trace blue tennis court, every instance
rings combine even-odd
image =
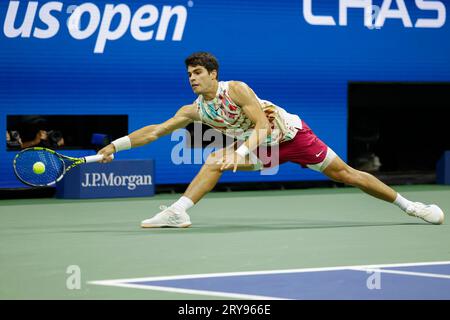
[[[95,284],[164,291],[207,295],[232,298],[261,299],[292,299],[299,300],[320,299],[325,300],[356,299],[360,300],[413,299],[450,299],[450,261],[441,262],[369,266],[362,266],[269,271],[240,273],[189,275],[140,279],[128,279],[91,282]]]

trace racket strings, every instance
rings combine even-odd
[[[64,163],[56,154],[43,150],[38,151],[35,150],[19,154],[15,161],[15,167],[16,173],[20,179],[37,186],[50,185],[57,181],[58,178],[64,173],[65,167]],[[33,171],[33,165],[37,162],[42,162],[45,166],[45,170],[42,174],[38,174]]]

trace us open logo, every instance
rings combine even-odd
[[[76,6],[70,5],[65,9],[69,17],[66,24],[67,30],[72,38],[78,40],[88,39],[98,31],[94,49],[94,53],[104,53],[107,41],[114,41],[122,38],[129,29],[133,38],[138,41],[149,41],[153,39],[157,41],[164,41],[168,39],[172,41],[182,41],[187,18],[187,8],[181,5],[173,6],[165,5],[159,8],[151,4],[143,5],[133,13],[127,4],[106,4],[103,9],[92,3],[84,3]],[[61,28],[60,19],[65,16],[63,3],[56,1],[48,2],[42,5],[35,1],[10,1],[3,26],[3,34],[9,38],[27,38],[48,39],[57,35]],[[169,25],[174,24],[173,33],[169,33]]]

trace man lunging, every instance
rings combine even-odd
[[[187,210],[192,207],[217,184],[224,170],[260,170],[288,162],[293,162],[305,167],[321,172],[334,181],[357,187],[366,193],[379,199],[395,204],[408,214],[422,219],[433,224],[442,224],[444,220],[444,213],[436,204],[428,205],[408,200],[372,175],[355,169],[346,164],[336,153],[317,137],[303,120],[268,101],[259,99],[249,86],[240,81],[218,81],[219,66],[215,57],[208,53],[201,52],[192,54],[185,60],[191,88],[198,97],[192,104],[181,107],[173,117],[162,123],[144,127],[114,141],[98,152],[105,156],[104,162],[112,161],[110,155],[116,152],[148,144],[168,134],[193,122],[201,122],[243,143],[239,146],[235,143],[210,154],[199,172],[190,184],[182,197],[170,206],[154,216],[141,222],[143,228],[162,227],[189,227],[191,223]]]

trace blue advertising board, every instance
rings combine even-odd
[[[184,60],[190,54],[197,51],[212,52],[220,61],[219,80],[243,80],[263,99],[269,100],[304,119],[320,138],[347,160],[347,88],[350,81],[391,81],[450,82],[450,26],[447,13],[450,2],[430,0],[288,0],[268,1],[246,0],[187,0],[50,1],[0,1],[0,129],[6,130],[6,116],[13,114],[101,115],[128,114],[129,132],[147,125],[160,123],[173,116],[181,106],[192,103],[196,98],[188,83]],[[201,163],[175,163],[172,159],[172,151],[182,138],[168,135],[148,146],[118,153],[116,159],[155,159],[156,184],[189,183],[199,170]],[[221,182],[315,180],[326,179],[322,175],[311,170],[302,170],[297,164],[283,164],[276,175],[260,175],[253,172],[225,173]],[[6,150],[5,142],[0,139],[0,187],[20,186],[13,173],[11,163],[15,152]]]
[[[67,172],[63,179],[57,183],[56,190],[56,198],[109,198],[132,197],[146,197],[154,195],[155,190],[154,181],[154,164],[153,160],[118,160],[107,164],[93,163],[78,166]]]

